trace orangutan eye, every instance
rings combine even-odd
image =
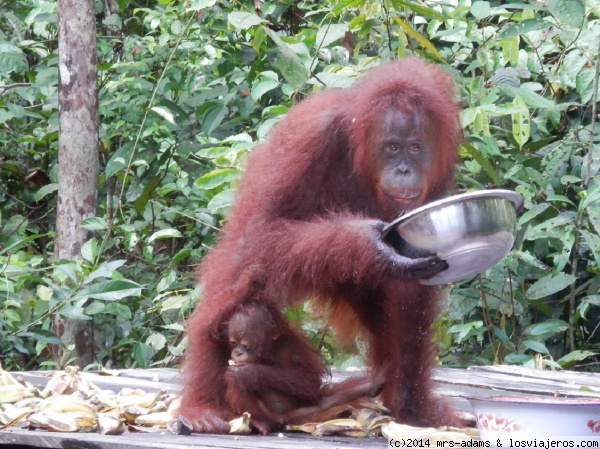
[[[386,151],[390,154],[397,154],[400,150],[399,146],[396,144],[389,144],[386,149]]]
[[[410,149],[409,147],[409,152],[412,154],[416,154],[420,153],[421,149],[421,147],[417,144],[411,144]]]

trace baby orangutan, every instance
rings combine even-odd
[[[228,407],[234,414],[250,413],[252,426],[263,435],[280,428],[285,424],[295,422],[306,416],[367,396],[376,396],[384,382],[363,378],[346,381],[337,385],[322,387],[322,378],[328,373],[319,353],[312,348],[300,332],[291,327],[278,309],[263,299],[258,303],[253,301],[240,306],[227,321],[226,332],[231,350],[231,359],[225,375],[226,389],[225,401]]]

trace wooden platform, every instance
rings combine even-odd
[[[167,432],[149,433],[127,433],[119,436],[106,436],[98,434],[72,433],[55,433],[10,428],[0,432],[0,448],[22,449],[33,448],[73,448],[106,449],[152,448],[163,449],[217,448],[267,448],[321,449],[338,448],[388,448],[387,440],[380,438],[315,437],[297,433],[274,434],[267,436],[194,435],[190,436],[177,436]],[[466,370],[439,368],[434,373],[438,394],[448,398],[454,406],[466,411],[472,411],[466,398],[495,395],[512,396],[544,396],[591,397],[600,398],[600,374],[590,374],[559,371],[535,370],[510,366],[474,367]],[[91,373],[85,374],[101,388],[117,391],[127,386],[151,392],[163,389],[176,393],[179,389],[179,376],[176,371],[152,369],[148,370],[123,370],[118,377],[102,376]],[[34,385],[44,386],[50,379],[43,372],[18,373]],[[334,381],[347,377],[347,373],[334,373]]]

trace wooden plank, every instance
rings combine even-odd
[[[269,449],[337,449],[341,448],[356,449],[387,447],[387,440],[382,438],[315,437],[308,435],[286,433],[281,436],[258,436],[202,435],[182,436],[172,435],[166,432],[148,433],[128,433],[118,436],[107,436],[91,433],[59,433],[39,431],[29,431],[21,429],[0,430],[0,447],[5,446],[24,445],[39,448],[83,448],[106,449],[186,449],[195,448],[252,449],[260,448]]]
[[[517,377],[519,376],[540,379],[561,381],[570,384],[587,387],[600,390],[600,374],[596,373],[591,373],[575,372],[566,370],[560,371],[542,370],[516,366],[498,365],[496,366],[476,366],[467,368],[470,371],[479,372],[504,373]]]
[[[595,386],[600,383],[600,376],[595,374],[560,371],[537,370],[513,366],[488,366],[484,367],[472,367],[467,370],[461,369],[438,368],[433,371],[433,378],[439,388],[443,386],[444,390],[439,393],[445,396],[462,397],[474,395],[522,394],[550,396],[558,393],[572,397],[592,398],[600,397],[600,388]],[[82,373],[86,378],[101,388],[118,391],[125,387],[138,388],[150,392],[165,391],[175,393],[180,391],[180,376],[176,370],[152,369],[150,370],[119,370],[119,376],[102,376],[95,373]],[[45,386],[50,378],[48,373],[40,372],[12,373],[40,387]],[[331,378],[334,383],[353,376],[363,374],[363,372],[345,373],[334,371]],[[583,391],[581,387],[586,387],[594,391]]]
[[[163,390],[172,393],[178,393],[180,389],[178,372],[169,370],[162,370],[162,374],[152,373],[151,377],[135,373],[143,370],[121,370],[119,376],[108,376],[90,372],[81,373],[83,377],[92,382],[100,388],[117,392],[126,387],[137,389],[141,389],[148,392],[156,392]],[[43,389],[51,378],[52,372],[12,372],[14,376],[22,378],[37,387]]]
[[[165,390],[170,393],[176,393],[180,392],[182,379],[179,371],[171,369],[157,369],[144,370],[136,369],[110,370],[119,375],[100,375],[94,372],[84,372],[80,374],[100,388],[117,392],[126,387],[133,388],[138,388],[148,392],[157,392],[161,390]],[[52,377],[54,371],[40,371],[36,372],[11,372],[13,376],[22,378],[38,388],[44,388]],[[341,372],[332,370],[331,377],[331,381],[338,382],[355,376],[364,375],[365,370],[360,370],[353,372]]]
[[[0,432],[0,448],[18,445],[43,448],[65,448],[131,449],[144,448],[151,449],[232,448],[250,449],[259,448],[330,449],[343,447],[353,449],[388,447],[385,438],[369,439],[334,437],[322,438],[304,434],[285,433],[281,438],[276,435],[262,436],[199,435],[187,436],[172,435],[167,432],[151,433],[128,433],[118,436],[104,436],[97,434],[73,433],[54,433],[11,428]],[[472,413],[470,403],[463,398],[489,396],[551,396],[557,391],[570,397],[600,397],[600,391],[592,392],[579,390],[583,386],[600,390],[600,375],[565,371],[537,370],[513,366],[479,366],[466,369],[436,368],[433,373],[436,393],[449,399],[454,407]],[[151,369],[147,370],[120,370],[118,376],[101,376],[95,373],[82,373],[85,377],[101,388],[119,391],[124,387],[139,388],[151,392],[163,389],[170,392],[179,392],[181,379],[176,370]],[[37,386],[45,386],[51,377],[48,373],[40,372],[12,373],[22,377]],[[350,373],[333,371],[330,379],[335,382],[357,375],[363,375],[364,371]]]
[[[474,386],[482,390],[481,393],[485,395],[497,395],[507,392],[514,392],[522,394],[551,396],[557,393],[571,397],[592,398],[600,398],[600,391],[586,391],[581,389],[589,378],[588,376],[579,376],[580,373],[570,372],[568,373],[529,369],[521,367],[501,367],[505,368],[521,368],[517,370],[511,369],[498,369],[499,367],[475,367],[463,372],[456,370],[435,370],[433,378],[439,384],[450,384],[458,386]]]
[[[130,369],[116,370],[122,377],[129,378],[140,379],[152,382],[162,382],[176,384],[180,383],[180,370],[175,369],[152,368],[154,369]]]

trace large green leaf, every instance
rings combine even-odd
[[[228,20],[236,29],[243,30],[247,30],[247,29],[260,24],[265,21],[257,15],[252,13],[244,12],[231,12],[228,16]]]
[[[573,27],[577,28],[581,26],[585,15],[585,8],[583,2],[580,0],[547,0],[546,4],[549,12],[561,22]]]
[[[268,28],[264,28],[265,32],[269,35],[278,48],[277,66],[288,83],[295,89],[300,89],[310,77],[310,73],[300,59],[288,44],[287,44],[278,36],[276,32]]]
[[[105,171],[105,176],[108,178],[114,175],[119,171],[126,167],[129,162],[129,160],[133,146],[133,142],[127,142],[117,149],[111,156],[106,166]]]
[[[418,15],[435,19],[443,22],[447,19],[441,14],[435,10],[413,1],[401,0],[391,0],[392,4],[394,5],[395,9],[400,11],[404,8],[408,8],[409,10],[414,12]],[[486,2],[477,2],[480,3],[488,3]]]
[[[126,262],[126,260],[122,259],[120,260],[116,260],[105,262],[89,274],[84,280],[82,284],[86,285],[90,283],[94,280],[102,277],[107,278],[111,277],[116,270],[123,266]]]
[[[527,298],[533,300],[545,298],[570,286],[577,279],[575,276],[564,273],[559,273],[556,275],[548,275],[540,279],[529,288],[526,293]]]
[[[239,178],[240,174],[239,170],[232,168],[226,168],[222,169],[218,169],[210,172],[202,176],[195,181],[194,186],[197,188],[207,190],[211,190],[222,185],[223,184],[228,183]]]
[[[501,40],[520,35],[525,34],[532,31],[536,31],[542,29],[547,28],[552,25],[540,18],[534,18],[532,19],[528,19],[518,23],[514,23],[510,25],[504,29],[497,35],[497,39]]]
[[[37,340],[52,344],[61,345],[62,343],[61,339],[57,335],[52,332],[42,329],[30,329],[28,332],[20,333],[19,336],[30,336]]]
[[[93,231],[100,231],[108,229],[108,224],[106,220],[102,217],[91,217],[82,221],[80,225],[82,228]]]
[[[40,188],[34,195],[34,199],[35,201],[39,201],[41,200],[48,195],[58,190],[58,184],[56,183],[50,183]]]
[[[0,249],[0,255],[6,254],[6,253],[10,254],[15,252],[30,243],[38,239],[50,236],[54,236],[54,233],[48,233],[46,234],[39,234],[21,238],[18,239],[13,243],[6,247]]]
[[[337,41],[343,38],[348,30],[348,25],[344,23],[340,24],[325,24],[321,26],[317,32],[316,43],[319,48],[324,48]]]
[[[544,354],[548,354],[549,352],[545,345],[542,343],[538,342],[534,340],[523,340],[521,344],[525,347],[537,353]]]
[[[206,111],[203,117],[202,122],[202,129],[206,135],[210,136],[215,129],[220,125],[230,110],[223,104],[215,104]]]
[[[86,314],[83,308],[80,304],[75,304],[67,303],[59,309],[59,314],[63,317],[68,318],[74,320],[89,320],[92,318]]]
[[[463,142],[462,146],[476,162],[477,162],[496,185],[500,184],[501,179],[499,175],[493,166],[482,152],[477,148],[473,145],[467,142]]]
[[[280,86],[280,82],[268,79],[267,80],[263,80],[253,84],[251,92],[252,100],[257,101],[266,93]]]
[[[510,90],[521,98],[526,105],[532,108],[543,108],[550,109],[558,107],[555,102],[549,99],[548,99],[526,87],[520,87],[516,88],[511,88]]]
[[[361,5],[365,4],[365,0],[341,0],[334,3],[334,6],[332,10],[332,14],[336,16],[343,12],[348,8],[354,8]]]
[[[160,307],[161,311],[173,310],[177,310],[181,309],[184,304],[191,299],[187,296],[181,295],[175,295],[169,297],[160,303]]]
[[[523,225],[545,211],[550,207],[550,203],[539,203],[534,205],[531,209],[522,214],[518,221],[519,225]]]
[[[150,108],[153,111],[166,120],[170,123],[174,125],[176,124],[175,121],[174,114],[168,109],[164,107],[160,106],[155,106]]]
[[[22,49],[8,42],[0,42],[0,73],[6,75],[13,71],[18,72],[25,70],[28,68],[26,56]]]
[[[154,354],[154,350],[150,346],[143,343],[138,343],[134,345],[133,351],[133,355],[136,362],[140,368],[145,368],[150,364],[151,358]]]
[[[80,252],[84,260],[90,263],[94,263],[97,256],[98,256],[98,252],[99,248],[97,239],[93,238],[85,242],[82,247]]]
[[[158,175],[153,176],[135,177],[130,187],[127,192],[127,197],[128,201],[133,201],[134,208],[141,213],[151,197],[154,193],[162,178]],[[138,189],[133,189],[134,186],[143,187],[140,192]],[[138,180],[142,181],[140,183],[134,182]]]
[[[529,139],[530,135],[530,118],[529,111],[525,102],[517,95],[513,101],[513,105],[521,108],[516,113],[511,114],[512,126],[512,135],[521,149]]]
[[[182,232],[177,229],[164,229],[156,232],[152,234],[148,240],[148,243],[152,243],[157,240],[169,238],[179,238],[183,237]]]
[[[474,1],[471,6],[470,13],[478,20],[484,19],[490,15],[491,11],[490,3],[487,1]]]
[[[129,296],[139,296],[142,290],[142,286],[132,281],[123,279],[121,280],[111,280],[103,281],[89,285],[81,289],[74,297],[76,299],[83,299],[90,298],[108,301],[114,301]]]
[[[207,207],[212,214],[221,214],[225,212],[232,204],[234,199],[234,193],[233,189],[225,189],[213,197],[208,203]]]
[[[428,50],[432,54],[439,59],[441,60],[445,59],[442,56],[432,43],[424,36],[399,17],[395,15],[393,18],[404,30],[409,36],[413,38],[422,46]]]
[[[189,4],[188,10],[195,11],[199,11],[205,8],[209,8],[213,6],[218,1],[216,0],[190,0],[189,2],[185,2]]]
[[[595,69],[589,68],[583,68],[577,75],[575,79],[576,85],[576,89],[579,94],[581,98],[581,103],[588,103],[593,98],[594,90],[594,85]]]
[[[534,336],[540,336],[548,334],[555,334],[563,332],[568,329],[569,325],[565,321],[557,319],[550,319],[541,323],[533,325],[526,329],[526,334]]]
[[[593,357],[598,355],[596,352],[580,350],[575,351],[571,352],[562,357],[557,361],[561,366],[570,365],[574,363],[585,359],[589,357]]]

